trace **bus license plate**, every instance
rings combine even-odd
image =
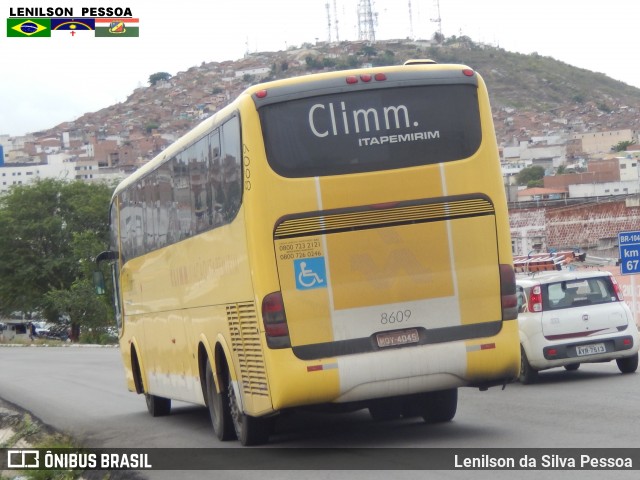
[[[377,343],[380,348],[396,346],[414,343],[419,343],[419,335],[417,329],[407,329],[409,330],[404,330],[380,333],[376,335]]]
[[[606,351],[606,347],[602,342],[597,344],[588,345],[580,346],[576,347],[577,356],[594,355],[592,354],[605,353]]]

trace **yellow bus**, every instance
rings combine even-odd
[[[120,184],[114,192],[111,208],[111,248],[97,259],[111,261],[121,349],[129,390],[145,395],[151,415],[168,415],[172,399],[208,406],[215,434],[222,440],[238,438],[244,446],[267,442],[274,420],[280,413],[310,406],[340,411],[367,408],[374,419],[421,417],[428,423],[450,421],[457,411],[458,387],[469,386],[482,389],[511,382],[519,373],[520,360],[515,289],[507,209],[487,89],[480,75],[469,67],[416,61],[401,65],[307,75],[252,86],[222,110],[208,118]]]

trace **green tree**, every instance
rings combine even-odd
[[[67,182],[56,180],[43,180],[30,185],[18,185],[0,198],[0,312],[5,314],[15,311],[42,313],[49,321],[58,321],[61,314],[66,313],[48,294],[54,291],[70,291],[74,284],[91,278],[94,257],[107,246],[108,232],[108,209],[112,188],[103,184],[87,184],[79,181]],[[78,332],[80,323],[73,326]]]
[[[147,134],[151,134],[153,130],[158,129],[159,127],[159,123],[155,121],[151,121],[145,125],[145,131]]]
[[[539,186],[545,174],[544,168],[540,166],[531,166],[523,169],[517,174],[516,179],[518,185]]]
[[[366,45],[361,49],[360,54],[368,58],[369,59],[376,56],[377,55],[377,51],[375,47],[370,45]]]
[[[307,70],[311,70],[318,69],[322,68],[322,63],[313,56],[312,55],[308,55],[305,57],[305,61]]]
[[[93,283],[88,278],[83,278],[75,281],[69,289],[57,289],[51,290],[45,294],[45,298],[50,308],[55,309],[60,315],[64,315],[69,319],[71,326],[71,332],[70,337],[73,341],[77,341],[80,337],[81,326],[89,331],[95,330],[99,332],[104,331],[112,316],[112,312],[103,299],[95,294]]]
[[[633,145],[633,142],[629,141],[622,141],[612,147],[612,150],[616,152],[621,152],[626,151],[627,148],[631,145]]]
[[[255,81],[255,76],[247,73],[243,75],[243,81],[247,83],[251,83]]]
[[[170,79],[172,75],[167,72],[157,72],[149,76],[149,78],[148,82],[151,86],[155,85],[158,81],[166,81]]]

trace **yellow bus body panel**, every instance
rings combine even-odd
[[[129,388],[135,390],[130,353],[132,344],[136,347],[145,390],[156,395],[202,404],[202,349],[218,373],[224,366],[216,363],[216,346],[222,348],[233,381],[239,386],[244,413],[263,416],[285,408],[333,402],[348,402],[491,382],[517,378],[520,356],[517,321],[501,321],[499,264],[512,264],[507,211],[490,108],[483,80],[477,77],[483,142],[472,157],[438,164],[358,174],[289,179],[275,173],[268,164],[258,113],[251,97],[260,87],[252,87],[224,110],[195,129],[181,144],[192,144],[224,117],[237,113],[242,124],[243,205],[232,222],[122,264],[120,280],[124,315],[121,344]],[[377,333],[412,327],[411,321],[420,321],[418,312],[406,321],[383,325],[384,315],[411,310],[417,304],[433,327],[475,327],[487,323],[502,323],[496,335],[397,348],[305,358],[300,349],[313,349],[364,338],[374,342]],[[262,299],[278,290],[283,294],[292,348],[272,349],[267,344],[261,310]],[[394,212],[394,203],[421,201],[420,222],[380,227],[382,211]],[[299,289],[299,261],[324,259],[328,283],[321,288]],[[278,225],[302,213],[321,223],[327,213],[345,228],[329,233],[308,228],[293,218],[293,235],[277,237]],[[449,207],[467,208],[464,197],[471,195],[489,199],[493,209],[476,214],[483,208],[472,206],[470,215],[448,219]],[[352,229],[354,222],[366,222],[369,214],[374,218],[374,228]],[[292,86],[312,80],[302,78],[279,81],[275,86]],[[446,66],[412,66],[403,68],[454,69]],[[346,74],[336,71],[325,78],[338,78]],[[371,72],[383,71],[400,67],[382,67]],[[397,214],[412,216],[409,208]],[[154,167],[144,166],[140,176]],[[366,213],[352,211],[366,206]]]

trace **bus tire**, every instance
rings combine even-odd
[[[538,371],[533,368],[529,363],[525,351],[521,346],[521,365],[519,377],[520,382],[524,385],[534,383],[537,379],[538,375]]]
[[[222,441],[232,440],[236,438],[235,430],[231,416],[227,391],[223,391],[218,394],[214,381],[212,368],[209,359],[207,359],[206,366],[206,388],[207,404],[214,432],[218,439]],[[220,385],[224,388],[226,385]]]
[[[154,417],[166,416],[170,414],[171,406],[171,399],[166,398],[146,393],[145,392],[145,397],[147,408],[150,414]]]
[[[376,400],[371,403],[368,408],[370,415],[374,421],[389,421],[401,418],[402,414],[402,403],[399,398],[393,397],[389,398],[385,398]]]
[[[454,417],[457,411],[458,395],[458,388],[431,392],[424,395],[426,401],[423,407],[422,417],[426,423],[441,423],[451,421]]]
[[[231,375],[228,376],[227,396],[229,400],[229,407],[231,417],[237,438],[243,446],[261,445],[267,443],[271,430],[271,418],[254,417],[243,413],[241,409],[232,384]]]
[[[633,373],[637,370],[638,366],[638,352],[634,355],[629,357],[620,358],[616,360],[617,365],[621,373],[626,374]]]

